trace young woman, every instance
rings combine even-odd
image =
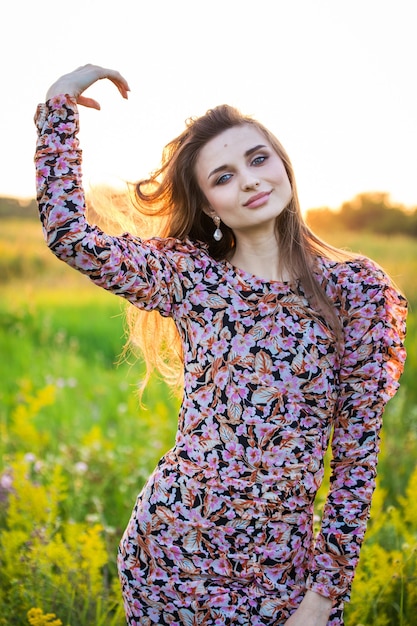
[[[143,332],[145,360],[155,356],[155,343],[160,327],[151,312],[163,323],[169,317],[175,328],[175,341],[161,339],[182,357],[184,391],[175,446],[165,454],[142,490],[120,545],[118,563],[128,624],[149,625],[340,626],[365,531],[375,479],[382,408],[396,390],[403,366],[406,303],[382,270],[367,258],[351,258],[319,241],[302,220],[290,161],[277,139],[259,123],[228,106],[220,106],[189,122],[183,133],[166,147],[161,168],[152,178],[135,186],[138,205],[166,217],[164,236],[145,240],[131,233],[113,237],[86,222],[79,147],[77,103],[99,109],[99,104],[82,93],[98,79],[110,79],[126,99],[129,87],[120,73],[90,64],[60,78],[48,91],[46,103],[38,106],[37,180],[39,209],[47,243],[57,257],[90,277],[95,283],[123,297],[155,323],[151,335],[139,319],[132,319],[132,328]],[[323,457],[331,439],[333,455],[331,481],[318,537],[313,538],[313,504],[323,476]]]

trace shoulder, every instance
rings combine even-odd
[[[362,284],[366,285],[370,283],[381,284],[391,284],[391,280],[386,273],[376,262],[365,256],[358,256],[348,260],[338,261],[323,257],[316,257],[316,263],[317,273],[322,275],[323,279],[342,286],[352,284]]]
[[[316,259],[317,277],[329,298],[333,301],[336,307],[343,313],[355,310],[362,310],[372,304],[380,308],[395,303],[400,307],[406,307],[406,299],[393,283],[388,274],[374,261],[363,255],[358,257],[342,261],[336,261],[321,257]]]
[[[314,271],[318,280],[326,290],[335,288],[339,291],[354,289],[355,291],[362,288],[365,292],[372,287],[377,287],[392,286],[392,281],[386,272],[374,261],[364,256],[359,256],[354,258],[341,261],[334,260],[323,257],[317,257],[315,263]]]

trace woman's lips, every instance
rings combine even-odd
[[[271,191],[267,192],[265,192],[259,193],[253,196],[245,203],[244,204],[245,207],[252,208],[256,208],[266,203],[269,198]]]

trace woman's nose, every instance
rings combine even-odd
[[[259,186],[259,179],[253,176],[247,176],[243,182],[243,186],[242,184],[244,190],[248,190],[253,189]]]

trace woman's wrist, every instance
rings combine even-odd
[[[67,83],[60,81],[58,81],[49,88],[47,92],[45,102],[56,96],[66,94],[75,97],[76,95],[76,91],[73,86]]]
[[[313,591],[308,590],[305,595],[304,599],[304,603],[314,608],[314,610],[324,614],[329,614],[331,610],[333,604],[332,600],[317,593]]]

